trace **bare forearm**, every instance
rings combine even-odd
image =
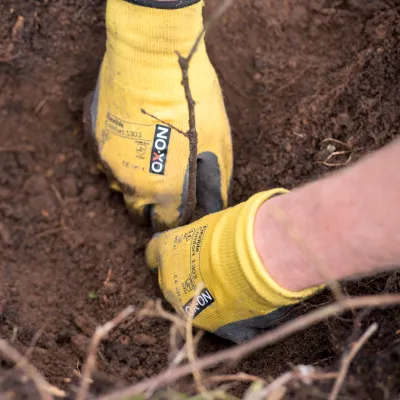
[[[365,275],[400,264],[400,143],[398,141],[369,156],[347,169],[298,189],[289,194],[274,198],[264,204],[257,213],[255,224],[255,240],[258,251],[267,271],[282,287],[292,290],[298,290],[325,283],[328,278],[340,280],[359,275]]]

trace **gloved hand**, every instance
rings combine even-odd
[[[198,0],[185,0],[177,2],[156,2],[148,0],[108,0],[106,14],[107,36],[107,46],[95,91],[86,102],[85,122],[92,135],[101,164],[110,179],[113,188],[122,192],[128,208],[139,221],[147,221],[150,217],[157,230],[176,226],[187,197],[189,143],[187,138],[151,117],[142,113],[141,109],[186,132],[188,128],[188,108],[181,82],[182,78],[176,50],[184,56],[188,55],[203,26],[202,15],[203,2]],[[203,39],[189,66],[190,85],[196,105],[198,144],[197,198],[200,205],[208,213],[219,211],[228,205],[228,192],[232,170],[232,151],[230,129],[217,76],[207,55]],[[180,8],[171,10],[171,6]]]
[[[276,189],[255,195],[246,202],[224,211],[207,216],[188,226],[171,230],[153,238],[147,247],[146,254],[147,263],[152,268],[158,268],[159,284],[167,301],[172,304],[178,313],[186,314],[193,317],[193,325],[238,343],[251,339],[263,328],[274,326],[287,311],[287,307],[313,294],[320,288],[314,288],[296,292],[292,292],[281,287],[268,275],[258,255],[253,238],[255,216],[259,206],[273,196],[287,191],[281,189]],[[196,290],[200,285],[204,286],[200,293]]]

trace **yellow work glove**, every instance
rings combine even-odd
[[[182,75],[176,51],[187,57],[203,26],[202,11],[204,2],[196,0],[157,2],[149,0],[108,0],[106,12],[107,46],[95,91],[85,102],[85,123],[95,141],[95,146],[103,168],[110,180],[113,188],[122,192],[128,208],[139,221],[152,221],[157,230],[176,226],[187,198],[189,142],[187,138],[166,126],[172,125],[185,132],[189,129],[189,113],[182,82]],[[202,40],[190,64],[189,71],[190,86],[196,105],[195,109],[198,134],[198,153],[197,198],[200,205],[207,213],[216,212],[228,206],[228,192],[232,170],[232,151],[230,129],[217,76],[207,55],[204,40]],[[142,113],[142,109],[168,124],[163,123]]]
[[[234,207],[205,217],[188,226],[168,231],[153,238],[147,247],[146,254],[147,263],[152,268],[158,268],[159,284],[167,301],[180,313],[193,317],[193,325],[238,343],[251,339],[262,329],[275,325],[288,310],[286,306],[292,305],[315,293],[320,288],[314,288],[296,292],[292,292],[281,287],[269,276],[256,250],[254,239],[254,224],[256,212],[262,203],[275,195],[287,192],[281,188],[253,195],[248,201]]]

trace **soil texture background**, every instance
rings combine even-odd
[[[22,353],[29,351],[29,359],[53,385],[66,389],[79,375],[90,338],[96,326],[105,323],[130,303],[139,311],[149,301],[161,298],[156,276],[147,269],[144,259],[144,249],[152,234],[150,229],[134,226],[119,195],[109,190],[106,179],[100,174],[84,140],[81,121],[84,96],[94,87],[105,46],[104,0],[1,0],[0,8],[0,335]],[[208,49],[221,81],[232,128],[235,162],[232,198],[233,205],[257,192],[279,186],[291,189],[339,168],[393,140],[400,129],[400,0],[241,0],[236,2],[207,36]],[[103,380],[122,385],[132,383],[161,372],[169,365],[169,323],[158,319],[140,319],[133,317],[116,329],[101,346],[98,366]],[[342,318],[332,319],[293,336],[284,342],[251,355],[237,365],[219,370],[225,372],[243,371],[250,374],[274,378],[295,364],[310,364],[335,369],[352,332],[354,315],[350,313]],[[357,328],[363,330],[372,320],[379,323],[379,332],[354,362],[342,398],[390,399],[400,392],[400,349],[396,335],[400,320],[398,308],[366,314]],[[376,293],[398,289],[397,274],[364,280],[346,287],[350,293]],[[9,369],[10,364],[4,359],[0,371],[0,388],[5,393],[12,389],[21,399],[35,397]],[[318,387],[298,389],[286,395],[295,398],[325,398],[331,387],[330,381]],[[225,348],[231,344],[211,335],[205,335],[200,344],[198,353],[203,354]],[[311,307],[330,300],[329,293],[323,293],[306,306]],[[212,13],[218,4],[218,0],[207,0],[205,13]],[[99,391],[107,389],[103,382]]]

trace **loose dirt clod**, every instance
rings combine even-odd
[[[73,349],[76,354],[80,359],[84,359],[87,353],[89,348],[90,338],[82,334],[77,334],[71,338],[71,344]]]

